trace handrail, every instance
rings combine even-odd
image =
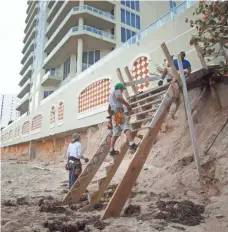
[[[114,16],[111,14],[104,11],[98,9],[94,7],[88,5],[85,5],[81,6],[73,7],[72,10],[73,11],[87,10],[91,11],[100,15],[102,15],[113,20],[115,20],[115,16]]]
[[[79,26],[71,28],[72,32],[85,30],[86,31],[94,33],[105,37],[111,39],[115,40],[115,36],[110,33],[94,28],[90,26],[85,25],[83,26]]]

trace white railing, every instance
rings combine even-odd
[[[23,42],[26,43],[28,38],[29,38],[30,35],[32,31],[32,29],[36,27],[36,23],[38,20],[38,16],[35,16],[32,22],[29,26],[25,33],[25,36]]]
[[[87,10],[102,16],[106,17],[110,19],[115,20],[115,16],[114,16],[111,14],[98,9],[91,6],[85,5],[81,6],[75,7],[71,10],[74,11],[80,11]]]
[[[54,76],[60,80],[62,80],[62,74],[60,72],[56,72],[56,70],[49,70],[43,77],[42,79],[43,81],[47,79],[48,79],[49,76]]]
[[[28,61],[32,60],[33,61],[34,54],[34,50],[28,57],[24,63],[21,69],[20,74],[20,75],[24,75],[29,68],[29,66],[33,63]]]
[[[31,83],[31,80],[29,78],[21,88],[21,90],[19,94],[18,95],[20,94],[27,85]]]
[[[109,39],[115,40],[115,36],[109,33],[95,28],[85,25],[83,26],[79,26],[71,28],[72,32],[83,31],[91,32],[92,33],[105,37]]]
[[[35,26],[31,33],[28,39],[27,38],[27,42],[26,42],[22,51],[23,52],[27,50],[30,44],[34,41],[36,40],[34,40],[35,36],[36,28]],[[34,37],[32,40],[31,38],[34,36]]]

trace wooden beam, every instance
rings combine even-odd
[[[118,77],[120,82],[124,84],[124,81],[120,68],[119,68],[116,70],[117,74]],[[125,96],[125,98],[129,98],[129,94],[127,90],[127,89],[123,92]]]
[[[124,69],[128,78],[129,82],[133,82],[133,78],[132,77],[129,69],[127,65]],[[134,93],[135,94],[137,94],[137,90],[135,86],[136,85],[133,85],[131,86]]]
[[[195,48],[197,52],[197,54],[199,58],[203,68],[208,69],[208,67],[202,54],[201,49],[198,43],[196,43],[198,42],[194,43]]]
[[[180,75],[182,80],[182,84],[184,97],[185,104],[187,115],[190,132],[192,141],[194,156],[195,161],[198,172],[200,173],[200,164],[199,151],[198,144],[196,138],[195,133],[192,116],[191,113],[191,109],[189,100],[187,90],[187,86],[186,84],[184,72],[181,57],[181,55],[178,55],[178,64]]]
[[[137,85],[142,83],[146,83],[158,80],[162,79],[161,78],[161,76],[153,75],[154,76],[150,76],[147,78],[136,80],[134,81],[124,82],[124,85],[128,87],[128,86],[132,86]]]
[[[120,214],[134,185],[141,171],[151,149],[153,145],[153,142],[158,134],[162,124],[166,116],[172,101],[173,92],[172,87],[169,87],[165,96],[150,125],[150,129],[147,129],[146,133],[133,158],[123,178],[114,193],[101,218],[105,219],[109,217],[118,217]]]
[[[173,60],[165,43],[163,43],[162,42],[161,47],[166,58],[169,64],[173,74],[177,81],[179,85],[180,88],[182,84],[181,85],[181,80],[178,72],[173,62]]]

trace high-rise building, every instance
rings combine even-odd
[[[15,95],[7,94],[0,94],[0,109],[1,107],[0,114],[0,128],[5,127],[9,124],[8,123],[13,121],[17,118],[19,117],[19,113],[20,112],[16,111],[16,106],[18,99]]]
[[[22,51],[23,55],[21,62],[22,66],[20,73],[22,77],[19,84],[22,88],[18,95],[21,100],[17,103],[17,108],[22,114],[28,111],[31,113],[38,108],[40,101],[54,92],[54,91],[98,61],[137,33],[152,22],[169,10],[169,2],[156,2],[134,0],[132,1],[91,1],[79,0],[77,1],[28,1],[26,22],[24,42],[24,46]],[[152,9],[156,7],[156,11]]]

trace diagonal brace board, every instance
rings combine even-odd
[[[62,202],[62,204],[72,204],[77,202],[82,194],[85,193],[87,187],[95,175],[99,168],[103,162],[109,151],[110,147],[109,141],[108,141],[112,134],[112,133],[113,132],[109,131],[102,142],[95,154],[84,169],[83,171],[66,196]],[[89,167],[93,167],[91,171],[88,171]]]
[[[162,102],[155,115],[150,125],[150,129],[148,129],[138,149],[135,154],[135,155],[130,164],[128,169],[125,174],[122,180],[115,191],[101,218],[105,219],[109,217],[118,217],[120,214],[134,185],[146,160],[151,149],[153,145],[153,141],[154,141],[168,112],[173,100],[173,91],[171,85],[167,91]]]

